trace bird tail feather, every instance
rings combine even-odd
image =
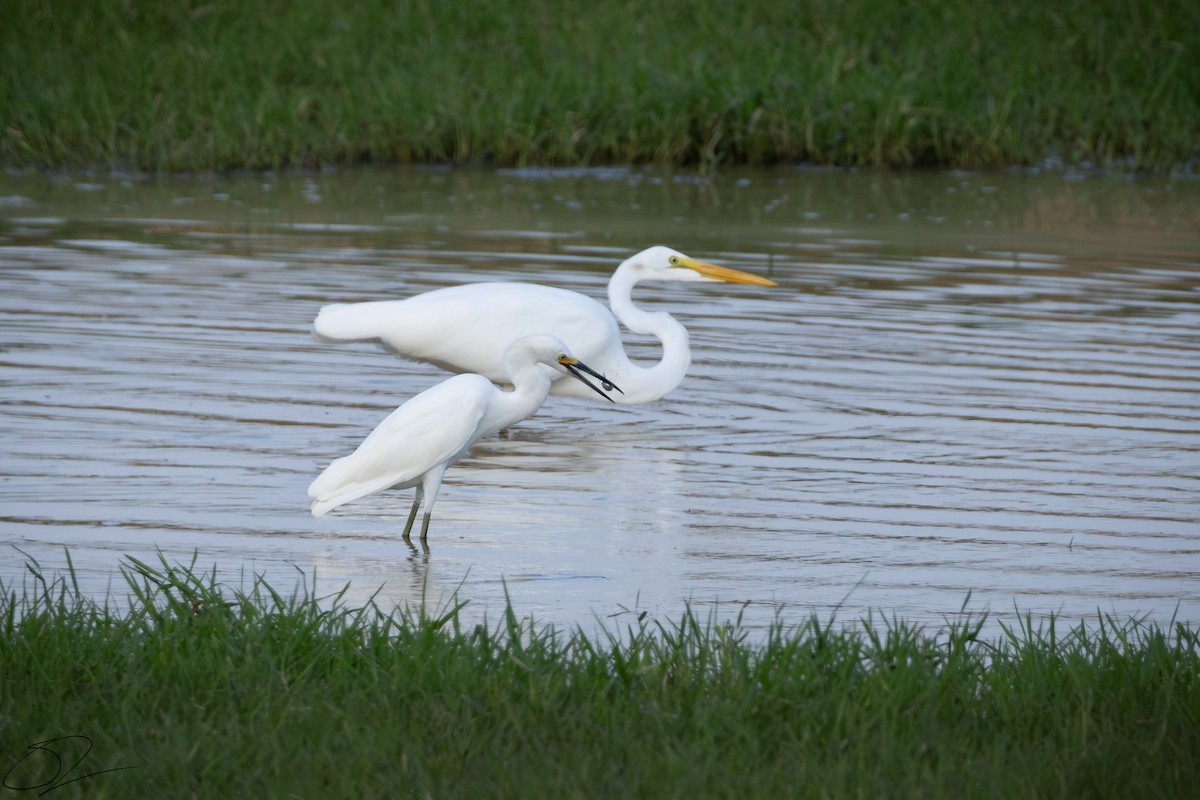
[[[314,499],[310,509],[313,516],[320,516],[341,505],[387,488],[397,481],[395,475],[376,477],[372,480],[357,480],[355,474],[355,465],[349,456],[334,460],[313,482],[308,489],[308,495]]]
[[[402,314],[397,314],[397,300],[368,302],[340,302],[321,307],[312,323],[312,335],[319,342],[353,342],[380,337],[402,321]]]

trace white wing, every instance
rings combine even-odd
[[[503,364],[504,349],[513,341],[523,336],[550,333],[564,342],[575,357],[598,369],[604,368],[593,363],[606,348],[621,346],[618,326],[610,311],[603,304],[576,292],[533,284],[497,282],[460,285],[432,291],[403,300],[330,305],[322,308],[314,322],[314,335],[325,341],[379,340],[389,349],[415,360],[425,361],[451,371],[479,373],[500,384],[508,383]]]
[[[318,516],[344,503],[393,486],[414,485],[426,471],[440,464],[452,463],[476,441],[479,435],[479,424],[487,410],[491,396],[499,390],[479,375],[460,375],[451,378],[417,395],[399,407],[380,423],[352,454],[335,460],[310,485],[308,493],[314,500],[312,512]]]

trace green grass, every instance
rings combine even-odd
[[[464,625],[457,606],[435,612],[350,608],[337,597],[317,601],[309,589],[285,598],[259,579],[244,591],[230,590],[192,565],[146,564],[130,558],[124,570],[130,593],[121,609],[84,600],[70,575],[48,579],[34,563],[21,592],[5,587],[0,605],[0,764],[9,787],[52,786],[52,798],[79,797],[838,797],[1194,797],[1200,766],[1200,639],[1189,626],[1160,627],[1111,620],[1066,631],[1024,623],[994,643],[979,640],[980,619],[929,636],[899,620],[844,628],[810,619],[791,627],[781,623],[755,644],[735,623],[703,622],[688,610],[673,624],[644,623],[608,633],[558,632],[507,612],[492,625]],[[30,744],[51,740],[64,763]],[[66,772],[85,746],[85,735],[93,748],[75,771]],[[129,766],[66,784],[72,776]]]
[[[20,166],[214,170],[370,162],[460,162],[506,164],[584,164],[655,161],[671,164],[784,163],[969,166],[1034,163],[1052,153],[1067,161],[1130,160],[1145,168],[1172,166],[1196,158],[1200,149],[1200,4],[1178,0],[1018,0],[1002,4],[957,0],[904,4],[881,0],[714,2],[671,0],[645,3],[580,0],[469,0],[465,2],[278,0],[8,0],[0,5],[0,161]]]

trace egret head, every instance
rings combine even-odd
[[[598,394],[614,403],[607,393],[614,390],[623,393],[614,383],[573,356],[565,344],[556,337],[548,335],[533,335],[520,338],[511,343],[506,351],[506,362],[526,360],[530,362],[543,363],[582,382]],[[599,380],[603,389],[597,386],[585,377],[585,373]]]
[[[682,282],[707,281],[725,282],[766,286],[777,286],[775,282],[769,279],[737,270],[718,266],[699,261],[666,246],[654,246],[643,251],[627,260],[622,266],[634,271],[640,280],[658,280]]]

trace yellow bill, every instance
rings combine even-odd
[[[717,266],[686,257],[672,258],[672,266],[690,269],[705,277],[719,281],[740,284],[747,284],[772,287],[777,286],[775,282],[767,278],[733,269]]]

